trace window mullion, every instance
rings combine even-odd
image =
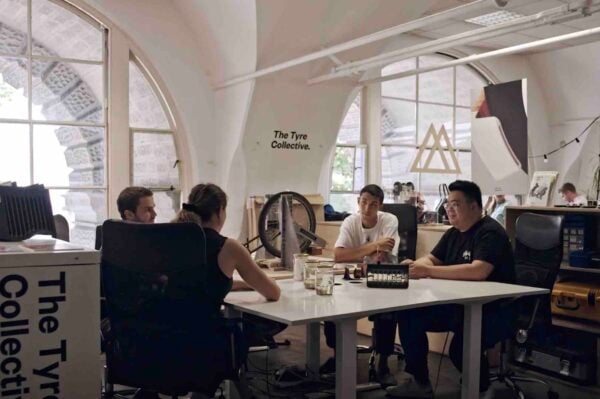
[[[415,134],[415,141],[417,145],[417,149],[420,145],[419,141],[420,115],[420,92],[419,87],[420,77],[420,73],[417,73],[415,78],[416,80],[416,91],[415,95],[416,101]],[[417,174],[417,191],[422,191],[422,175],[419,171]],[[416,57],[416,67],[418,71],[420,64],[420,57]]]
[[[29,148],[30,184],[34,184],[34,159],[33,126],[31,122],[32,118],[32,51],[32,0],[27,0],[27,84],[28,110],[29,132]]]

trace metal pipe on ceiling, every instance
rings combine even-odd
[[[401,24],[394,27],[383,30],[314,52],[309,54],[250,73],[227,80],[216,85],[216,89],[221,89],[239,83],[269,74],[318,59],[334,54],[378,41],[403,33],[417,29],[471,12],[487,8],[493,5],[497,7],[502,7],[503,2],[498,3],[498,0],[477,0],[470,3],[441,12]]]
[[[413,70],[371,79],[364,80],[359,84],[365,85],[397,79],[408,76],[456,66],[475,62],[496,57],[513,54],[530,50],[536,48],[569,40],[576,39],[596,34],[600,34],[600,27],[593,28],[540,40],[523,44],[464,57],[459,59]]]
[[[582,10],[587,7],[589,12],[597,12],[598,8],[590,10],[586,1],[581,0],[547,10],[528,16],[522,17],[506,23],[485,27],[434,40],[405,48],[384,53],[370,58],[348,63],[334,67],[330,73],[308,80],[308,84],[319,83],[340,77],[345,77],[377,67],[389,64],[396,61],[421,55],[429,54],[449,48],[467,44],[482,40],[539,26],[558,23],[578,17],[583,17]]]

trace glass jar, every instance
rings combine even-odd
[[[303,277],[304,275],[304,284],[305,288],[310,289],[315,289],[315,278],[316,272],[318,268],[319,262],[307,260],[305,261]]]
[[[317,270],[315,278],[315,288],[317,295],[333,295],[334,279],[334,271],[333,267],[329,267],[325,268],[319,267]]]
[[[304,269],[305,263],[308,258],[308,254],[300,253],[299,253],[292,255],[294,256],[293,275],[293,279],[297,281],[303,281],[304,277]]]

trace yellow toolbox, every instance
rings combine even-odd
[[[555,282],[551,296],[551,308],[553,314],[572,317],[600,322],[600,283],[568,281]]]

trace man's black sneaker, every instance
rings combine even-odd
[[[327,361],[320,366],[319,371],[320,374],[331,374],[336,372],[336,361],[335,357],[331,357],[327,359]]]

